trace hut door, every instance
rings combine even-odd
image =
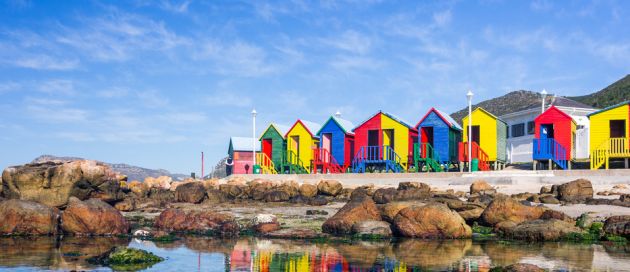
[[[395,147],[394,142],[394,130],[392,129],[385,129],[387,130],[383,130],[383,144],[384,146],[387,145],[391,147],[392,149]]]
[[[291,136],[291,145],[292,149],[296,154],[299,159],[300,156],[299,140],[299,136]]]
[[[262,144],[262,152],[267,155],[270,159],[272,158],[273,148],[272,143],[272,139],[263,139]]]
[[[328,150],[329,153],[332,157],[332,133],[326,133],[322,134],[322,148],[326,150]],[[329,158],[327,157],[323,157],[325,158],[322,158],[324,162],[328,162],[329,160]]]
[[[369,130],[368,133],[368,146],[379,146],[379,131],[377,130]]]
[[[554,137],[554,129],[553,124],[541,124],[540,133],[540,139],[553,139]]]
[[[480,140],[480,128],[477,124],[477,126],[472,126],[471,132],[472,130],[471,138],[472,136],[472,142],[476,142],[479,145],[481,145]]]
[[[421,142],[424,143],[428,143],[432,146],[434,146],[434,141],[433,127],[422,127],[421,132]]]

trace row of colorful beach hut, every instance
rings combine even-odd
[[[450,171],[470,168],[482,171],[502,169],[506,162],[507,123],[479,106],[472,113],[472,126],[468,126],[468,115],[462,119],[463,128],[447,114],[433,107],[413,126],[391,114],[379,111],[356,127],[338,114],[330,117],[323,125],[299,119],[290,127],[271,123],[259,138],[260,144],[256,151],[256,165],[252,170],[258,169],[262,173],[339,173],[352,172],[356,173],[377,171],[392,172],[421,171]],[[629,129],[630,125],[630,102],[625,102],[590,114],[590,159],[591,169],[608,168],[610,160],[621,158],[626,159],[626,168],[630,157]],[[569,169],[574,158],[576,122],[570,115],[552,105],[535,119],[535,137],[533,141],[533,161],[548,164],[550,168]],[[252,161],[251,143],[248,149],[241,138],[233,137],[230,143],[230,157],[235,160],[233,173],[246,173],[247,169],[236,168],[248,164],[237,162],[238,151],[248,151],[251,155],[239,156],[245,160]],[[237,142],[244,147],[236,151],[233,144]],[[468,144],[468,132],[472,143]]]

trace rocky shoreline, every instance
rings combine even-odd
[[[188,234],[230,237],[253,235],[274,238],[309,239],[333,239],[340,237],[379,239],[394,237],[406,237],[428,239],[509,239],[533,241],[548,241],[565,240],[626,242],[630,235],[630,216],[624,215],[598,218],[586,213],[576,218],[542,204],[601,204],[630,207],[630,196],[621,194],[619,199],[595,199],[590,181],[582,179],[556,186],[541,188],[540,193],[500,194],[485,181],[475,181],[468,192],[438,191],[421,182],[402,182],[395,188],[376,188],[372,184],[348,189],[336,180],[323,180],[316,184],[299,184],[294,181],[275,182],[263,179],[247,180],[236,178],[225,181],[213,180],[176,182],[167,177],[147,178],[144,182],[126,181],[125,177],[114,173],[108,166],[92,161],[83,160],[68,162],[46,162],[6,168],[3,172],[0,196],[0,217],[5,218],[0,224],[0,235],[13,235],[148,236],[157,239],[167,239],[172,234]]]

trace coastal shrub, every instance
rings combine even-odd
[[[606,235],[605,237],[606,241],[608,241],[616,243],[624,243],[624,244],[628,242],[628,241],[625,237],[614,235]]]
[[[493,230],[491,227],[481,226],[476,222],[475,221],[472,227],[472,232],[475,233],[484,235],[488,235],[493,234]]]
[[[601,222],[593,222],[588,231],[586,231],[579,233],[571,233],[567,235],[566,240],[570,240],[570,241],[590,243],[595,242],[600,240],[603,235],[603,225],[605,225]]]
[[[115,270],[138,270],[147,268],[151,266],[164,260],[163,258],[155,255],[147,251],[139,249],[129,248],[122,249],[118,249],[109,254],[109,256],[106,261],[106,264]]]
[[[170,243],[180,239],[176,236],[172,234],[167,234],[169,235],[165,235],[154,237],[150,237],[148,240],[155,242],[166,243]]]

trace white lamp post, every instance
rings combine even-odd
[[[252,170],[254,169],[254,165],[256,165],[256,141],[256,117],[257,113],[255,109],[253,109],[251,113],[252,115],[253,120],[252,127],[253,128],[252,133],[252,151],[253,159]]]
[[[547,92],[544,88],[541,93],[542,101],[542,112],[546,111],[545,110],[545,99],[548,93]]]
[[[473,93],[469,90],[466,95],[467,96],[468,104],[468,109],[469,113],[468,118],[468,158],[469,166],[468,168],[469,172],[472,172],[472,166],[471,168],[472,162],[472,101]]]

